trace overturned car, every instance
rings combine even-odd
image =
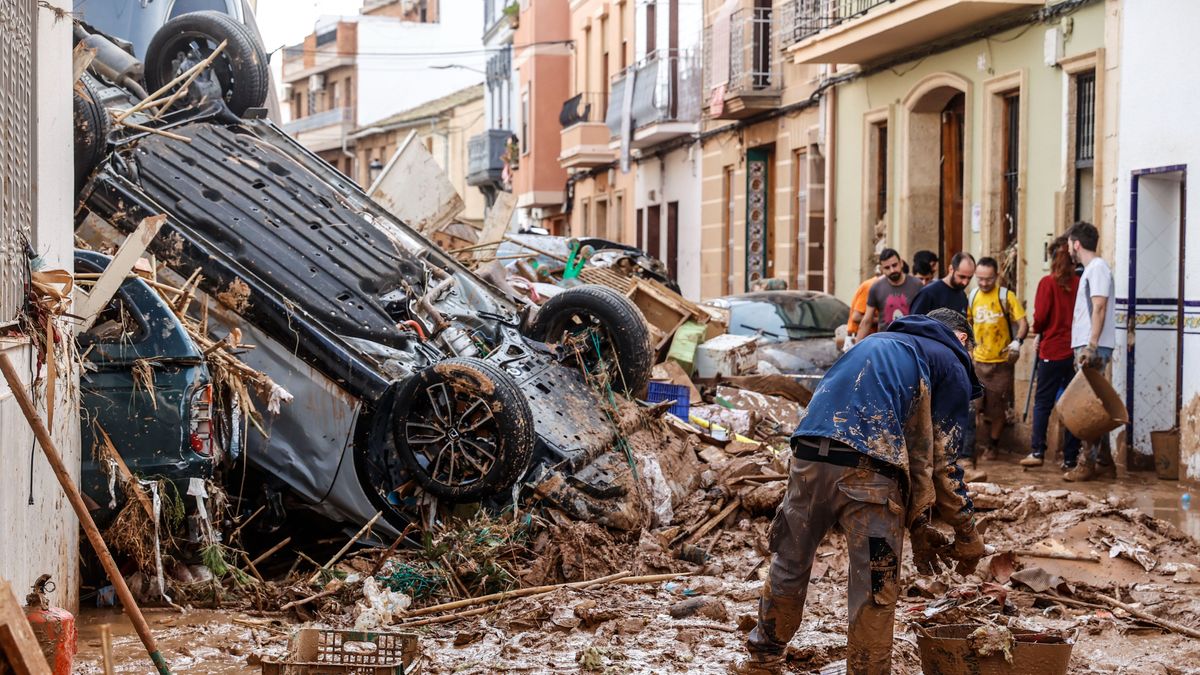
[[[91,213],[127,234],[155,213],[169,216],[150,249],[180,279],[199,271],[210,332],[240,330],[246,364],[264,372],[295,397],[268,425],[269,435],[248,434],[247,458],[268,480],[334,520],[361,523],[380,511],[395,530],[426,513],[427,495],[450,502],[510,503],[526,486],[578,517],[591,517],[589,505],[625,496],[615,477],[628,461],[613,449],[620,433],[610,411],[614,395],[643,388],[652,363],[648,332],[640,313],[626,298],[604,287],[582,286],[557,295],[530,318],[521,307],[370,200],[359,187],[285,134],[261,114],[263,53],[240,24],[197,11],[165,23],[145,56],[156,74],[147,89],[193,69],[224,43],[224,48],[175,100],[161,106],[104,76],[130,68],[93,67],[76,88],[77,174],[81,180],[80,220]]]

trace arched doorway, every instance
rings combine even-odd
[[[955,253],[964,249],[964,195],[968,194],[969,172],[964,171],[969,164],[969,114],[966,103],[970,94],[968,81],[951,74],[938,74],[926,78],[916,85],[905,101],[907,113],[904,171],[905,188],[901,221],[901,243],[907,255],[924,248],[938,252],[942,260],[947,260]]]

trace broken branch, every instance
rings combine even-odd
[[[331,559],[308,580],[308,584],[312,584],[319,580],[321,569],[332,569],[333,565],[358,541],[366,534],[382,515],[382,511],[378,511]]]

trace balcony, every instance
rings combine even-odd
[[[781,99],[782,74],[779,62],[774,19],[770,6],[738,9],[730,17],[727,31],[721,30],[718,23],[705,29],[704,38],[705,67],[703,91],[706,111],[713,119],[739,119],[779,107]],[[728,39],[724,39],[721,33],[727,33]]]
[[[468,144],[468,163],[467,184],[474,186],[490,186],[497,187],[503,184],[504,158],[507,151],[507,143],[513,132],[503,129],[489,129],[483,133],[470,138]]]
[[[1044,6],[1046,0],[792,0],[781,7],[780,34],[782,45],[795,63],[822,63],[857,64],[875,61],[955,34],[1013,11]]]
[[[625,92],[627,87],[633,86],[630,114],[633,136],[630,144],[632,148],[646,148],[680,136],[696,133],[699,124],[702,72],[697,55],[689,52],[675,53],[669,50],[662,50],[652,53],[635,66],[614,77],[606,117],[606,124],[614,138],[620,137],[623,125]]]
[[[616,154],[609,146],[610,135],[609,130],[602,117],[607,108],[607,95],[602,93],[581,93],[566,101],[560,114],[560,122],[562,126],[560,145],[561,149],[558,159],[561,166],[566,169],[581,168],[591,168],[604,165],[614,161]]]
[[[355,125],[354,109],[347,107],[337,107],[293,120],[283,125],[282,129],[307,148],[315,152],[341,147],[342,139]]]

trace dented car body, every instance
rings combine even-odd
[[[241,330],[242,342],[253,346],[240,357],[295,396],[268,424],[269,435],[247,433],[249,462],[314,508],[337,520],[362,523],[381,510],[394,530],[417,518],[424,493],[446,500],[506,504],[524,489],[557,478],[559,498],[622,499],[611,472],[625,461],[612,451],[618,432],[605,404],[611,400],[588,383],[566,333],[528,338],[530,323],[519,306],[374,203],[357,186],[265,119],[239,118],[219,101],[191,103],[155,119],[136,113],[130,118],[160,133],[127,128],[108,133],[103,158],[90,174],[81,194],[81,215],[90,212],[128,233],[145,217],[162,213],[169,217],[150,250],[181,278],[199,271],[210,324]],[[624,335],[645,326],[615,327],[602,312],[584,313],[597,333],[586,332],[584,349],[606,352],[611,344],[645,345],[645,355],[625,354],[623,360],[649,363],[649,338]],[[122,110],[136,105],[136,94],[92,77],[88,89],[100,106]],[[625,383],[632,390],[643,375],[628,372]],[[638,311],[605,298],[620,311]]]

